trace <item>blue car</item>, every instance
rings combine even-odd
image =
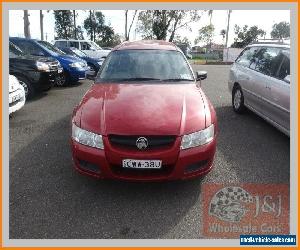
[[[73,82],[78,82],[76,81],[82,80],[86,78],[86,72],[89,70],[85,61],[79,58],[67,55],[63,52],[48,42],[34,39],[19,38],[15,37],[12,37],[8,40],[20,48],[23,52],[30,55],[47,57],[51,57],[57,59],[63,68],[64,70],[64,77],[65,77],[64,81],[57,81],[63,85]]]
[[[86,61],[89,69],[89,71],[87,74],[87,75],[92,77],[96,75],[100,68],[105,58],[96,59],[90,57],[82,51],[74,47],[58,47],[59,49],[67,54],[72,56],[77,57]]]

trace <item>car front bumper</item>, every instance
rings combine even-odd
[[[56,69],[55,71],[45,72],[35,72],[33,77],[31,81],[34,85],[36,89],[43,91],[49,90],[52,86],[54,86],[56,81],[58,77],[64,73],[62,72],[59,73]]]
[[[10,114],[19,110],[24,106],[25,102],[25,93],[24,88],[19,88],[19,89],[13,92],[9,93],[9,114]]]
[[[70,68],[69,73],[69,74],[71,81],[77,81],[86,79],[86,73],[88,70],[88,68]]]
[[[72,153],[75,169],[82,174],[98,178],[113,179],[118,179],[132,181],[158,181],[187,179],[207,174],[211,170],[216,149],[216,136],[209,144],[185,150],[179,150],[181,139],[177,138],[173,149],[162,151],[156,150],[152,152],[131,151],[127,151],[116,149],[112,149],[107,139],[103,137],[104,141],[105,149],[103,150],[86,146],[78,143],[71,138],[71,143]],[[122,159],[129,159],[162,160],[162,169],[128,169],[122,168]]]

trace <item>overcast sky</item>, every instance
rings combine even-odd
[[[230,22],[229,45],[234,41],[234,25],[237,24],[241,26],[246,25],[251,26],[256,25],[267,32],[266,38],[270,38],[270,34],[273,24],[283,21],[290,22],[290,10],[232,10]],[[101,10],[106,18],[106,22],[112,26],[115,32],[123,36],[124,36],[124,22],[125,18],[124,14],[124,10]],[[23,37],[24,32],[23,23],[23,10],[10,10],[9,15],[9,36],[18,36]],[[223,43],[222,37],[220,34],[220,29],[226,29],[227,21],[227,10],[216,10],[213,12],[212,23],[215,28],[214,42],[219,43]],[[201,27],[209,24],[209,17],[205,12],[198,22],[191,24],[191,33],[189,30],[183,29],[178,30],[177,34],[183,37],[187,37],[193,45],[196,37],[197,37],[198,31]],[[55,23],[53,12],[44,11],[44,29],[45,35],[50,42],[54,40],[54,21]],[[30,10],[30,29],[32,38],[40,38],[39,11],[37,10]],[[83,26],[83,20],[89,15],[88,11],[79,10],[78,13],[77,24]],[[141,36],[135,32],[136,21],[133,26],[130,40],[137,40],[141,39]],[[130,10],[130,14],[134,13]]]

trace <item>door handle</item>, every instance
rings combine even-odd
[[[271,87],[266,85],[266,88],[271,90]]]

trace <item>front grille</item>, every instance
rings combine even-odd
[[[109,135],[109,139],[110,143],[114,146],[126,147],[128,148],[137,149],[137,147],[136,143],[138,138],[143,137],[147,139],[148,143],[146,150],[149,149],[154,149],[164,147],[169,147],[173,145],[176,139],[176,136],[134,136],[114,135]]]
[[[52,63],[48,63],[50,70],[51,71],[57,71],[58,69],[58,62],[50,62]]]

